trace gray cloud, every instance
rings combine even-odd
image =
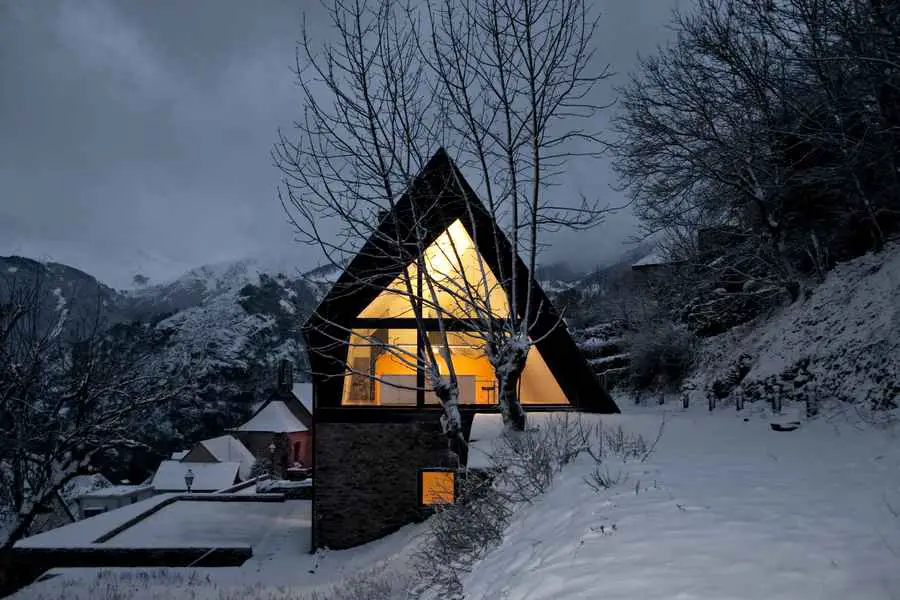
[[[156,279],[172,277],[192,266],[264,253],[297,253],[299,266],[309,266],[295,245],[274,193],[279,179],[268,155],[278,127],[288,126],[301,109],[290,71],[301,12],[314,2],[223,0],[43,0],[39,2],[0,2],[0,254],[16,253],[59,260],[86,270],[115,285],[125,285],[137,271]],[[674,0],[604,1],[604,23],[598,39],[599,54],[621,73],[633,66],[635,51],[648,51],[667,36],[662,27]],[[624,213],[594,232],[556,239],[548,258],[581,257],[582,266],[598,262],[615,250],[634,221]],[[606,189],[612,178],[606,165],[578,166],[571,177],[575,189],[621,202],[621,197]],[[322,11],[313,7],[308,17],[314,24]]]

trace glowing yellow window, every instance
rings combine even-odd
[[[416,370],[416,331],[401,329],[354,329],[350,336],[346,372],[344,380],[342,405],[416,406]]]
[[[452,470],[426,469],[420,470],[420,504],[423,506],[433,506],[445,504],[452,504],[455,500],[455,474]]]
[[[468,405],[472,404],[491,405],[496,403],[496,378],[494,370],[484,351],[484,342],[475,335],[459,332],[448,332],[449,351],[457,379],[459,396],[458,400],[461,404]],[[440,353],[443,349],[442,338],[438,332],[429,332],[435,352]],[[425,395],[425,405],[437,405],[440,401],[432,391],[427,391]],[[442,356],[438,356],[437,360],[441,374],[449,374],[449,368]]]
[[[357,316],[361,318],[414,318],[410,295],[423,300],[423,315],[427,318],[441,317],[474,318],[491,314],[498,318],[509,316],[509,307],[506,294],[496,276],[481,256],[461,221],[456,220],[423,253],[425,269],[421,292],[418,288],[419,282],[417,263],[412,263]]]
[[[541,355],[537,347],[533,346],[529,350],[519,386],[520,400],[522,404],[555,405],[564,405],[569,403],[561,387]]]

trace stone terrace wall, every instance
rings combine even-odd
[[[441,434],[439,422],[435,421],[398,423],[316,423],[315,481],[314,485],[315,545],[320,548],[342,549],[369,542],[421,518],[418,504],[417,471],[420,467],[455,466],[455,460],[451,461],[446,440]]]

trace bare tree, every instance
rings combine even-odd
[[[789,259],[781,198],[792,172],[779,150],[780,139],[774,131],[786,108],[786,99],[794,90],[794,75],[788,68],[783,55],[758,28],[755,21],[732,0],[701,0],[696,10],[689,15],[675,13],[677,40],[670,48],[642,60],[639,71],[621,91],[623,109],[616,123],[620,138],[617,169],[637,203],[638,213],[650,230],[696,228],[723,223],[741,228],[753,223],[766,245],[755,244],[752,258],[764,262],[775,281],[789,289],[794,297],[798,297],[800,278]]]
[[[412,371],[425,370],[429,375],[429,389],[436,393],[444,409],[445,432],[451,437],[459,434],[461,423],[457,406],[458,387],[450,359],[448,373],[441,372],[436,351],[426,328],[422,302],[423,255],[426,234],[418,224],[424,216],[418,209],[419,203],[411,202],[412,212],[385,224],[383,216],[394,213],[401,195],[425,163],[428,149],[436,140],[430,128],[437,115],[433,101],[421,91],[427,87],[426,74],[419,61],[415,30],[395,4],[386,0],[373,2],[336,2],[327,9],[338,40],[325,45],[321,57],[305,26],[297,58],[296,74],[305,105],[303,117],[295,123],[296,139],[281,135],[274,156],[284,175],[281,200],[301,241],[319,249],[326,261],[343,270],[355,250],[365,254],[374,267],[360,273],[350,273],[349,288],[365,288],[397,297],[403,315],[414,320],[417,338],[426,340],[424,356],[414,349],[340,326],[327,315],[319,314],[329,330],[330,343],[339,344],[349,335],[353,344],[368,346],[389,354]],[[370,376],[347,365],[351,374]]]
[[[26,278],[4,279],[0,291],[0,458],[0,558],[22,537],[28,534],[39,512],[48,510],[62,488],[73,476],[89,472],[104,451],[139,445],[143,418],[150,409],[171,398],[175,392],[171,383],[142,373],[141,356],[120,351],[109,343],[103,333],[99,298],[92,322],[70,323],[68,310],[47,306],[48,293],[39,272],[28,282]]]
[[[679,36],[671,46],[642,61],[640,70],[623,90],[623,110],[618,122],[620,155],[617,166],[649,231],[698,228],[709,225],[726,225],[747,233],[746,243],[736,245],[719,267],[788,290],[794,299],[799,298],[805,272],[821,276],[837,256],[883,247],[884,227],[897,212],[896,130],[897,16],[893,4],[860,0],[701,0],[691,15],[675,14],[674,26]],[[870,244],[848,240],[859,233],[869,235]]]
[[[540,312],[533,279],[542,235],[553,228],[586,228],[597,224],[603,212],[595,200],[573,205],[551,200],[546,189],[560,178],[568,158],[596,155],[598,136],[580,129],[602,108],[590,101],[592,86],[606,76],[605,69],[595,74],[590,40],[597,24],[580,0],[456,0],[436,6],[413,7],[386,0],[335,1],[328,10],[339,39],[319,53],[306,33],[298,53],[297,73],[306,109],[296,127],[298,140],[281,136],[274,155],[285,176],[282,201],[303,241],[318,247],[328,260],[341,268],[363,239],[371,241],[362,248],[391,272],[402,265],[400,280],[392,280],[376,270],[348,283],[404,296],[425,352],[417,355],[380,340],[367,340],[428,374],[428,387],[440,398],[448,424],[458,423],[458,383],[451,354],[449,333],[460,329],[480,340],[495,370],[504,420],[516,429],[524,426],[524,414],[516,391],[533,338],[534,316]],[[439,144],[449,149],[461,168],[477,175],[486,202],[475,204],[463,193],[469,227],[487,223],[491,230],[471,237],[481,239],[474,265],[454,239],[437,250],[444,269],[431,268],[425,255],[431,234],[422,226],[427,212],[439,209],[442,193],[461,195],[456,171],[436,187],[408,192],[432,194],[431,203],[420,197],[416,210],[385,226],[380,217],[396,211],[398,199]],[[481,258],[486,251],[506,257],[495,273]],[[508,242],[499,227],[510,232]],[[511,252],[499,252],[506,242]],[[490,219],[476,218],[480,210]],[[502,301],[493,291],[503,290]]]

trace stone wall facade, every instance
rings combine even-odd
[[[436,417],[433,421],[360,423],[334,423],[320,422],[316,424],[314,498],[314,543],[316,548],[342,549],[366,543],[388,534],[404,525],[421,519],[418,495],[418,469],[424,467],[456,467],[455,455],[449,453],[447,440],[442,436],[439,422]]]

